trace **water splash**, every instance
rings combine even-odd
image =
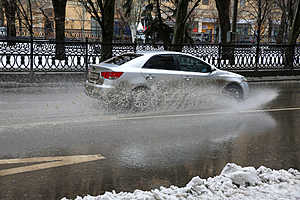
[[[213,88],[205,88],[193,87],[195,88],[181,89],[176,88],[161,90],[155,90],[155,92],[150,91],[148,95],[150,96],[151,105],[148,109],[144,109],[143,113],[151,114],[151,113],[174,112],[181,112],[211,110],[223,110],[237,112],[246,110],[259,109],[266,104],[270,102],[278,96],[278,91],[269,88],[261,89],[255,89],[250,93],[249,97],[242,101],[238,101],[223,94],[217,91]],[[130,101],[134,98],[129,90],[117,90],[116,92],[111,94],[104,99],[99,100],[98,109],[102,109],[103,112],[115,114],[120,113],[136,113],[136,109],[132,109],[132,105],[130,105]],[[147,98],[141,98],[140,102],[143,101]],[[140,104],[145,104],[145,102],[141,102]]]

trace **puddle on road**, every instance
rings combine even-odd
[[[171,114],[166,116],[172,116],[172,113],[187,113],[186,117],[191,113],[204,113],[200,116],[194,115],[187,119],[181,119],[176,117],[164,120],[172,124],[170,126],[164,125],[157,122],[155,126],[160,126],[160,129],[153,129],[151,136],[147,136],[149,141],[144,144],[132,142],[126,145],[121,145],[117,153],[121,163],[128,167],[165,166],[173,165],[187,160],[187,158],[194,160],[198,158],[199,154],[191,154],[190,152],[207,152],[207,144],[221,144],[247,134],[253,136],[256,134],[263,133],[276,127],[276,121],[267,113],[262,112],[254,113],[237,113],[241,111],[260,110],[278,96],[278,91],[271,89],[258,89],[251,92],[247,100],[240,102],[228,98],[217,96],[206,96],[210,98],[197,104],[192,104],[174,109],[174,107],[170,108],[168,105],[156,111],[149,112],[143,115],[151,119],[151,115],[157,116],[161,113],[166,113],[170,112]],[[145,120],[142,127],[151,129],[152,119],[149,123]],[[173,130],[173,127],[178,127],[177,133],[169,133],[169,130]],[[161,159],[167,151],[168,159]],[[221,146],[216,149],[221,149]],[[181,126],[180,124],[187,124]]]
[[[270,167],[286,168],[292,166],[299,166],[299,162],[296,158],[299,138],[297,121],[293,117],[281,116],[278,122],[268,113],[260,112],[258,113],[215,115],[196,117],[192,117],[188,119],[175,118],[153,121],[149,120],[131,121],[118,125],[111,126],[112,131],[117,139],[111,140],[115,142],[109,150],[111,154],[105,162],[97,163],[91,163],[64,168],[42,171],[31,174],[25,174],[15,177],[8,177],[0,187],[2,192],[2,198],[9,191],[8,196],[19,197],[10,199],[22,199],[25,194],[34,199],[56,198],[65,196],[72,197],[87,194],[98,195],[106,191],[131,191],[135,189],[148,190],[162,186],[168,186],[172,185],[183,186],[195,175],[204,178],[218,174],[227,162],[234,162],[243,166],[256,166],[264,165]],[[252,91],[248,99],[243,102],[238,102],[218,96],[207,96],[205,100],[188,103],[191,99],[186,98],[186,102],[179,100],[178,96],[174,95],[173,102],[164,106],[158,110],[154,110],[146,113],[125,113],[126,115],[159,115],[163,113],[180,113],[203,112],[208,110],[233,111],[263,109],[278,96],[277,90],[259,88]],[[124,113],[106,111],[99,105],[97,100],[91,99],[81,94],[77,97],[74,93],[63,96],[58,112],[76,112],[97,113],[99,117],[106,115],[119,115]],[[77,150],[81,148],[87,151],[99,150],[103,147],[98,140],[103,140],[102,136],[97,133],[86,141],[85,139],[92,136],[83,132],[85,134],[66,133],[68,142],[71,137],[73,142],[78,142]],[[57,103],[50,105],[51,109],[46,111],[46,115],[51,113]],[[70,148],[62,145],[62,149],[69,154]],[[64,142],[59,133],[55,139]],[[124,127],[123,132],[119,134],[118,126]],[[98,133],[103,133],[104,129],[100,128]],[[55,150],[61,153],[57,146],[54,146]],[[52,100],[55,96],[50,96]],[[49,141],[54,139],[50,137]]]

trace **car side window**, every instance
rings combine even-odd
[[[180,70],[183,71],[196,72],[207,73],[211,72],[211,66],[202,61],[193,57],[184,55],[176,55],[177,60],[179,65]]]
[[[165,54],[161,55],[156,55],[152,57],[147,61],[143,67],[143,68],[154,69],[171,70],[179,70],[175,61],[173,55],[170,55]]]

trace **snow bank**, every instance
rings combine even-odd
[[[294,169],[284,170],[273,170],[262,166],[257,169],[253,167],[241,167],[232,163],[230,163],[225,166],[220,175],[212,178],[202,179],[199,177],[195,177],[184,187],[180,188],[175,186],[171,186],[168,188],[162,187],[149,191],[136,190],[132,193],[123,192],[117,193],[115,191],[106,193],[97,197],[89,196],[75,198],[75,200],[161,200],[196,200],[200,199],[209,200],[228,199],[237,200],[244,199],[242,200],[259,199],[288,199],[293,200],[300,199],[300,172]],[[63,198],[62,200],[67,200],[67,198]]]

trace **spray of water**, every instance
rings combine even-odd
[[[250,92],[249,96],[245,99],[241,101],[225,95],[216,89],[208,87],[206,88],[193,87],[186,89],[170,88],[151,91],[144,91],[144,94],[133,94],[130,90],[119,89],[99,100],[97,108],[102,110],[103,112],[116,114],[117,113],[150,113],[173,112],[179,112],[183,111],[185,112],[192,111],[194,112],[206,110],[219,110],[232,111],[234,112],[257,109],[261,109],[266,104],[270,102],[278,96],[278,92],[276,90],[267,88],[263,89],[256,89]],[[134,109],[135,104],[146,106],[142,109]]]

